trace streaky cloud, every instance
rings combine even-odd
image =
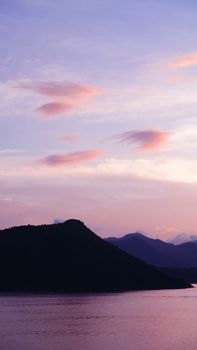
[[[36,109],[36,111],[40,112],[43,115],[47,117],[50,117],[55,115],[58,114],[72,110],[74,107],[74,105],[69,103],[54,102],[50,102],[50,103],[45,104]]]
[[[75,134],[68,134],[66,135],[65,135],[59,138],[60,141],[71,142],[71,143],[73,142],[77,142],[79,139],[79,135]]]
[[[73,153],[63,154],[58,154],[50,155],[42,159],[37,162],[41,165],[50,166],[58,166],[62,165],[69,166],[69,165],[81,163],[81,162],[95,159],[103,155],[103,151],[99,150],[83,150],[85,151],[71,152]]]
[[[120,142],[133,143],[137,143],[138,145],[137,149],[143,151],[148,151],[156,149],[166,142],[169,137],[172,133],[158,130],[132,130],[130,131],[124,132],[113,136],[113,138],[119,139]]]
[[[31,92],[39,94],[39,95],[47,97],[54,100],[46,103],[37,108],[36,111],[43,115],[43,116],[47,116],[51,117],[55,115],[70,111],[70,110],[74,110],[79,107],[80,103],[99,93],[101,91],[99,88],[91,86],[84,84],[79,84],[71,82],[66,81],[62,82],[54,82],[50,81],[48,82],[34,82],[22,83],[16,88],[24,89]]]
[[[92,95],[99,93],[100,89],[99,89],[95,87],[83,84],[79,84],[71,82],[66,81],[64,82],[38,82],[24,83],[20,85],[20,87],[25,89],[30,90],[39,94],[50,97],[77,98],[86,98]]]
[[[168,77],[168,81],[172,83],[176,83],[184,80],[183,76],[179,75],[172,75]]]
[[[174,60],[170,62],[168,62],[168,66],[173,69],[177,69],[184,68],[195,65],[197,65],[197,53],[191,53],[193,54],[183,55],[182,55],[178,57]]]

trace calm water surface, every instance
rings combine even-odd
[[[115,294],[89,295],[41,296],[0,296],[0,350],[104,350],[181,350],[197,350],[197,288],[193,289],[135,292]]]

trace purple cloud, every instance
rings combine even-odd
[[[48,116],[49,117],[65,112],[78,108],[78,104],[84,100],[86,100],[92,96],[97,94],[101,91],[98,88],[91,86],[83,84],[79,84],[71,82],[32,82],[28,83],[24,83],[17,87],[23,89],[28,90],[41,95],[54,99],[53,101],[49,101],[49,103],[44,104],[35,110],[39,112],[44,116]]]
[[[130,130],[132,131],[124,132],[115,136],[112,138],[116,138],[120,140],[120,142],[137,143],[138,145],[138,149],[143,151],[147,151],[155,149],[159,147],[164,143],[166,142],[169,137],[172,133],[158,130],[141,130],[143,131],[135,130]]]
[[[80,163],[84,161],[92,160],[99,157],[103,155],[103,151],[99,150],[84,150],[86,151],[71,152],[73,153],[63,154],[59,154],[51,155],[38,161],[40,163],[38,164],[49,166],[58,166],[63,165],[67,166]]]
[[[51,102],[43,105],[36,109],[36,111],[38,111],[44,115],[46,117],[50,117],[54,115],[59,114],[63,112],[68,111],[74,108],[74,106],[72,104],[68,103],[55,102]]]

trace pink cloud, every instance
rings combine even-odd
[[[184,80],[183,76],[179,75],[173,75],[168,77],[168,81],[174,83],[179,82],[183,80]]]
[[[22,84],[20,87],[22,88],[31,90],[39,94],[50,97],[77,98],[85,98],[95,94],[99,93],[99,89],[95,87],[83,84],[79,84],[71,82],[38,82]]]
[[[125,132],[114,136],[114,137],[119,139],[121,141],[119,142],[137,143],[138,145],[138,149],[143,151],[147,151],[155,149],[159,147],[164,143],[166,142],[168,138],[172,133],[168,132],[164,132],[159,130],[144,130],[140,131],[136,130],[132,130],[132,131]]]
[[[69,134],[65,135],[58,139],[61,141],[70,142],[77,142],[79,139],[79,135],[75,134]]]
[[[65,154],[61,154],[51,155],[47,157],[40,160],[39,163],[40,164],[50,166],[58,166],[63,165],[67,166],[69,165],[76,164],[80,163],[84,161],[92,160],[99,157],[103,155],[103,151],[99,150],[86,150],[84,151],[73,152],[71,153]]]
[[[55,102],[51,102],[46,104],[45,104],[36,109],[36,111],[38,111],[44,115],[44,116],[49,117],[54,115],[59,114],[63,112],[68,111],[74,108],[74,106],[72,104],[68,103]]]
[[[180,56],[176,59],[175,60],[168,63],[168,66],[171,68],[176,69],[188,67],[193,65],[197,65],[197,53],[193,53],[193,54],[184,55]]]
[[[52,116],[78,108],[79,104],[83,101],[89,99],[90,97],[99,93],[100,89],[95,87],[83,84],[79,84],[71,82],[31,82],[29,83],[24,83],[19,86],[19,88],[25,89],[41,95],[45,96],[49,98],[53,98],[53,101],[48,103],[44,104],[35,110],[46,116]]]
[[[173,75],[168,77],[168,82],[173,83],[196,83],[197,79],[197,75],[193,74],[181,74],[183,75],[179,74],[181,75]]]

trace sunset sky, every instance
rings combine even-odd
[[[138,230],[154,237],[168,238],[180,233],[197,234],[197,1],[193,0],[16,0],[0,0],[0,7],[0,224],[1,228],[24,224],[52,223],[56,219],[78,218],[101,236],[120,235]]]

